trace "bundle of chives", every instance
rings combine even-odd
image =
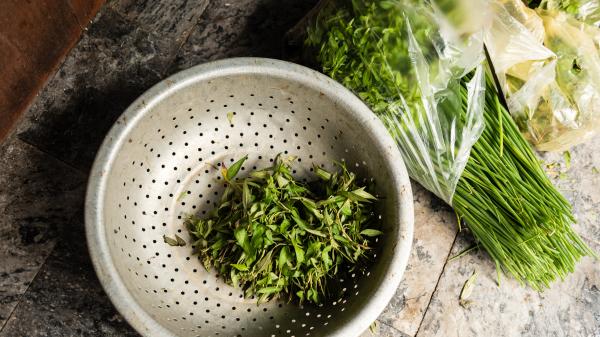
[[[500,103],[495,86],[488,75],[486,89],[484,115],[486,124],[482,134],[471,150],[470,158],[457,186],[452,205],[457,213],[465,222],[476,238],[498,265],[502,267],[522,283],[527,282],[532,288],[540,290],[558,277],[562,278],[574,270],[575,264],[582,256],[594,254],[569,225],[575,221],[570,204],[555,188],[545,174],[530,145],[522,136],[506,108]],[[461,94],[464,108],[468,102],[464,85]]]
[[[574,265],[583,255],[595,255],[569,226],[575,221],[570,205],[547,178],[530,146],[520,133],[508,112],[500,102],[494,85],[488,76],[485,83],[484,127],[481,135],[471,150],[469,159],[458,181],[451,203],[459,217],[463,219],[479,243],[485,248],[500,270],[505,270],[522,283],[527,283],[535,289],[542,289],[558,277],[563,278],[574,269]],[[358,94],[382,120],[403,151],[409,172],[424,173],[418,168],[420,155],[413,152],[409,128],[398,114],[407,113],[414,114],[413,120],[418,120],[417,129],[427,130],[426,119],[418,115],[424,112],[418,86],[410,82],[415,79],[406,39],[402,35],[405,28],[405,13],[398,13],[395,1],[349,2],[345,1],[338,7],[329,7],[320,12],[317,25],[309,28],[307,41],[310,46],[318,46],[317,60],[328,75],[344,84]],[[450,89],[445,92],[448,105],[439,112],[467,120],[468,92],[467,85],[470,75],[460,79],[459,90]],[[411,32],[419,39],[428,39],[428,30],[432,29],[425,20],[417,16]],[[446,158],[439,159],[439,149],[429,145],[430,156],[437,156],[437,163],[444,166],[427,170],[440,177],[448,175]],[[419,181],[424,177],[412,176]],[[428,145],[435,142],[424,140]]]

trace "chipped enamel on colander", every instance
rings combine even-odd
[[[118,120],[106,138],[97,156],[89,182],[86,204],[86,225],[89,248],[99,279],[116,307],[136,330],[146,336],[225,336],[229,337],[308,336],[358,336],[376,319],[394,294],[406,266],[412,239],[413,220],[412,197],[408,176],[396,145],[381,123],[361,101],[342,86],[325,76],[302,66],[268,59],[238,58],[205,64],[181,72],[159,83],[134,102]],[[225,284],[215,274],[204,269],[189,244],[183,247],[173,247],[163,242],[163,234],[172,237],[176,234],[189,241],[184,221],[187,214],[203,215],[215,206],[224,186],[217,167],[229,164],[245,155],[249,156],[240,174],[269,166],[278,153],[297,156],[294,174],[303,179],[310,179],[313,163],[331,169],[333,160],[346,162],[349,168],[363,178],[375,178],[376,193],[382,198],[380,203],[382,227],[385,234],[378,240],[378,254],[368,272],[341,281],[344,295],[317,306],[273,301],[259,305],[254,298],[243,298],[241,291]]]

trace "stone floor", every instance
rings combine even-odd
[[[54,77],[40,94],[12,136],[0,145],[0,268],[0,337],[65,336],[138,336],[112,306],[98,283],[86,251],[82,211],[86,177],[97,148],[111,125],[129,103],[156,82],[174,72],[202,62],[234,56],[260,56],[282,58],[283,34],[311,8],[316,0],[238,0],[234,1],[180,0],[169,1],[111,0],[100,12]],[[600,336],[600,262],[589,258],[584,259],[573,274],[543,293],[532,291],[507,278],[497,287],[495,268],[484,251],[475,251],[459,259],[447,260],[473,243],[467,231],[459,232],[452,209],[418,185],[414,185],[415,218],[415,238],[408,268],[394,298],[379,318],[374,333],[365,332],[363,336]],[[600,168],[600,138],[572,149],[572,166],[565,179],[556,179],[557,185],[573,204],[579,221],[575,228],[596,251],[600,251],[600,176],[594,168]],[[476,269],[479,274],[468,308],[460,307],[458,299],[463,284]],[[547,156],[546,160],[562,160],[557,156]]]

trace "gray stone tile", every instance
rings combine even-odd
[[[573,227],[591,244],[600,248],[600,208],[600,153],[597,152],[600,147],[600,136],[597,136],[585,144],[578,145],[570,150],[571,162],[570,168],[566,169],[564,155],[555,153],[547,154],[542,157],[546,163],[557,163],[561,165],[560,169],[553,170],[565,173],[561,176],[556,174],[551,174],[553,181],[558,188],[571,203],[578,221]]]
[[[540,293],[528,288],[520,286],[516,281],[506,277],[502,279],[501,286],[497,287],[495,266],[485,252],[476,252],[447,263],[417,337],[441,336],[600,336],[600,261],[589,257],[584,258],[577,266],[575,272],[562,281],[555,282],[550,289]],[[588,143],[575,147],[571,152],[571,167],[562,178],[555,177],[554,182],[574,206],[574,212],[579,221],[574,227],[584,238],[596,252],[600,251],[600,230],[598,226],[600,207],[600,175],[591,168],[596,167],[600,169],[600,156],[597,151],[600,146],[600,136]],[[472,304],[466,308],[459,306],[459,296],[464,283],[474,271],[478,270],[479,276],[471,296]],[[461,233],[454,246],[452,254],[456,254],[471,244],[472,237],[467,233]],[[546,162],[561,162],[565,171],[563,157],[559,154],[543,155]]]
[[[245,56],[253,56],[281,58],[284,36],[285,32],[296,24],[315,4],[317,0],[264,0],[260,1],[252,0],[217,0],[211,2],[200,18],[196,27],[194,27],[188,39],[179,52],[171,69],[171,73],[203,62],[230,57]]]
[[[376,321],[374,326],[362,333],[360,337],[407,337],[409,336],[386,324],[379,321]]]
[[[412,183],[413,189],[415,213],[415,227],[413,245],[407,269],[404,274],[403,280],[394,297],[380,317],[379,320],[413,337],[417,330],[440,276],[457,232],[456,217],[453,211],[439,199],[416,183]]]
[[[59,232],[56,247],[40,271],[4,328],[0,333],[1,337],[54,337],[121,336],[139,336],[116,311],[105,294],[95,275],[86,247],[83,222],[79,221]]]
[[[184,0],[162,1],[130,0],[110,0],[107,4],[124,16],[131,20],[134,24],[165,39],[171,39],[179,46],[185,39],[199,17],[204,11],[209,2],[208,0]]]
[[[0,215],[0,298],[0,328],[6,320],[53,248],[57,239],[57,233],[60,228],[66,225],[83,203],[85,177],[71,168],[24,143],[14,138],[10,138],[0,145]]]
[[[521,287],[515,280],[503,278],[500,287],[497,286],[495,266],[485,252],[470,254],[459,259],[448,263],[429,307],[417,336],[463,336],[597,336],[600,332],[600,270],[598,262],[590,258],[582,259],[575,272],[567,277],[564,282],[556,282],[552,288],[540,293],[529,288]],[[465,308],[459,305],[460,292],[465,282],[476,269],[479,275],[470,297],[471,305]],[[454,254],[471,245],[462,233],[453,250]]]
[[[145,32],[117,14],[106,5],[96,17],[92,25],[66,59],[58,72],[39,95],[17,130],[19,137],[60,159],[84,170],[91,165],[96,151],[111,125],[130,103],[148,88],[157,82],[176,50],[176,46],[163,41],[153,34]]]

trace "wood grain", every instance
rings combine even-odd
[[[68,1],[58,0],[5,0],[0,2],[0,75],[0,140],[4,139],[9,133],[21,115],[47,80],[78,40],[84,26],[99,8],[104,0],[72,0]]]

